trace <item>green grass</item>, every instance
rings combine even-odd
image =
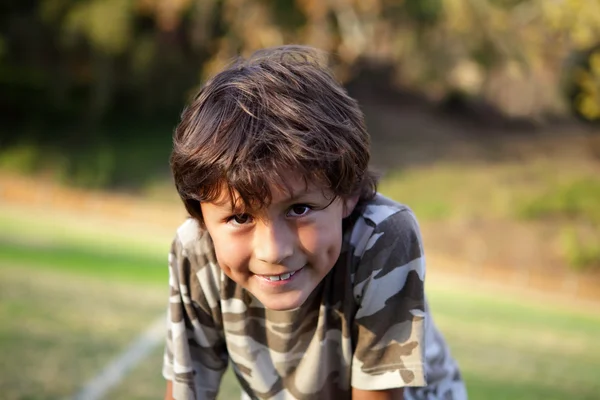
[[[135,400],[148,400],[161,398],[165,391],[165,381],[161,374],[161,370],[163,359],[163,348],[157,348],[149,356],[147,360],[139,365],[115,388],[107,394],[107,398],[112,399]],[[225,374],[221,382],[221,389],[218,396],[218,400],[238,400],[242,394],[236,378],[230,367]]]
[[[166,309],[168,290],[164,285],[142,285],[112,280],[106,280],[48,269],[9,264],[0,257],[0,372],[0,390],[2,399],[55,399],[68,398],[97,373],[114,357],[121,352],[146,326]]]
[[[527,219],[552,218],[573,219],[583,219],[600,224],[600,177],[596,176],[570,180],[566,182],[562,182],[539,193],[522,202],[516,210],[519,217]]]
[[[72,394],[116,355],[165,309],[168,293],[166,285],[166,253],[170,237],[166,235],[158,250],[155,231],[115,228],[114,223],[94,224],[92,229],[77,219],[59,218],[62,233],[56,235],[56,215],[23,215],[0,212],[0,316],[0,389],[3,399],[59,399]],[[573,399],[578,400],[595,399],[600,391],[600,348],[597,344],[600,333],[600,313],[576,311],[567,304],[540,303],[495,289],[487,290],[430,279],[428,293],[436,321],[460,364],[471,399]],[[113,399],[143,399],[160,398],[164,392],[164,382],[161,376],[162,350],[157,348],[149,358],[136,367],[107,397]],[[238,398],[239,389],[230,372],[224,380],[221,399]],[[10,237],[3,228],[10,227]]]
[[[597,339],[600,335],[600,314],[573,311],[568,305],[557,306],[553,303],[544,304],[505,295],[497,290],[479,290],[465,286],[450,286],[438,280],[428,286],[428,294],[436,323],[444,334],[455,357],[459,362],[471,399],[502,400],[506,399],[529,400],[588,400],[597,399],[597,394],[600,390],[600,349],[597,345]],[[121,399],[150,399],[164,391],[164,384],[156,366],[162,362],[162,354],[158,349],[147,363],[140,365],[111,394],[110,398]],[[239,398],[239,390],[236,380],[229,371],[222,383],[221,399]]]
[[[596,166],[591,166],[587,163],[579,163],[575,160],[531,160],[520,162],[472,165],[463,163],[440,163],[425,167],[410,169],[392,173],[382,179],[379,189],[383,193],[412,207],[422,220],[442,220],[454,218],[502,218],[515,219],[582,218],[600,222],[600,211],[596,205],[600,203],[600,180]]]
[[[479,165],[471,165],[451,163],[433,165],[429,167],[412,169],[393,173],[383,179],[379,187],[382,193],[411,207],[421,221],[443,222],[448,220],[473,221],[519,221],[523,223],[537,221],[553,225],[560,236],[558,253],[566,264],[576,270],[600,268],[600,177],[597,166],[575,160],[529,160],[521,163],[506,163]]]
[[[470,398],[478,399],[594,399],[600,389],[600,349],[595,343],[600,334],[600,315],[573,311],[563,307],[559,308],[552,304],[541,304],[502,295],[501,291],[489,292],[473,290],[467,287],[449,288],[439,284],[429,288],[430,298],[438,326],[444,333],[456,357],[459,361],[469,390]]]
[[[35,269],[48,269],[103,279],[137,281],[144,283],[164,283],[167,278],[167,256],[174,231],[159,229],[147,224],[137,225],[126,221],[101,219],[97,217],[64,213],[56,211],[50,213],[7,207],[0,210],[0,261],[7,265],[20,265]]]
[[[111,252],[103,250],[73,246],[47,246],[33,245],[24,243],[0,241],[0,259],[5,264],[25,266],[31,269],[48,269],[73,273],[78,275],[95,277],[105,280],[114,280],[145,283],[166,283],[168,278],[167,259],[166,255],[163,260],[156,257],[124,252]]]
[[[154,225],[150,215],[149,221],[135,222],[121,219],[117,217],[109,218],[72,212],[49,209],[40,209],[3,204],[0,208],[0,241],[9,241],[60,247],[62,246],[92,249],[96,251],[121,252],[132,254],[140,254],[165,259],[178,224],[183,221],[185,214],[181,213],[181,220],[174,220],[172,228],[166,228]],[[165,207],[173,207],[172,204]]]
[[[158,316],[165,312],[168,299],[167,277],[167,254],[172,234],[153,228],[151,224],[130,224],[126,221],[101,219],[93,216],[64,213],[54,210],[42,211],[2,205],[0,209],[0,355],[0,390],[2,399],[59,399],[69,397],[119,353]]]

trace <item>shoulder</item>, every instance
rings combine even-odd
[[[193,286],[189,289],[192,293],[197,289],[210,290],[218,292],[222,278],[220,269],[217,262],[212,241],[207,231],[201,227],[199,223],[193,218],[188,218],[177,230],[172,243],[170,258],[171,273],[181,284]]]
[[[189,218],[177,228],[174,240],[172,246],[172,253],[176,256],[182,258],[187,258],[191,263],[198,262],[202,264],[212,260],[214,253],[214,249],[210,235],[206,232],[194,218]]]
[[[199,222],[192,218],[188,218],[177,228],[174,241],[180,246],[181,250],[187,252],[194,252],[202,250],[207,246],[208,234],[205,230],[201,228]]]
[[[412,210],[407,206],[387,198],[381,194],[377,194],[374,199],[362,205],[357,211],[356,220],[351,229],[349,241],[355,256],[362,257],[368,256],[378,250],[388,248],[394,248],[396,253],[403,248],[407,251],[416,250],[420,253],[422,249],[420,230],[416,217]],[[410,261],[415,255],[407,255]]]
[[[386,198],[378,194],[375,199],[362,207],[353,229],[350,244],[353,257],[352,279],[354,286],[354,294],[356,299],[363,297],[367,289],[380,291],[389,286],[386,290],[395,292],[403,287],[410,275],[414,275],[415,282],[423,282],[425,273],[424,255],[422,241],[417,219],[409,207]]]
[[[423,331],[425,310],[424,291],[425,266],[418,224],[413,212],[406,206],[386,198],[378,194],[372,201],[364,205],[356,222],[353,234],[355,249],[354,257],[353,294],[358,307],[354,319],[357,329],[356,349],[354,355],[352,373],[352,386],[364,390],[380,390],[402,386],[424,385],[423,364]]]

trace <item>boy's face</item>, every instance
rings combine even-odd
[[[271,186],[272,201],[269,207],[253,212],[237,210],[232,207],[229,192],[224,188],[219,199],[214,202],[200,204],[205,225],[213,241],[218,262],[225,274],[250,292],[267,308],[277,310],[289,310],[301,306],[319,283],[333,267],[340,255],[342,239],[342,219],[351,213],[358,199],[343,200],[338,198],[332,201],[333,195],[319,187],[307,184],[299,177],[290,177],[291,194]]]

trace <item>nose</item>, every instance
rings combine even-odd
[[[257,223],[255,230],[254,241],[254,252],[257,259],[265,263],[272,264],[283,264],[286,259],[294,254],[294,246],[293,233],[289,226],[284,222],[271,221],[266,223],[262,222]]]

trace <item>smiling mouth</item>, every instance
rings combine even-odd
[[[304,268],[291,272],[278,275],[256,275],[259,277],[263,279],[271,282],[284,281],[288,280],[297,273]]]

